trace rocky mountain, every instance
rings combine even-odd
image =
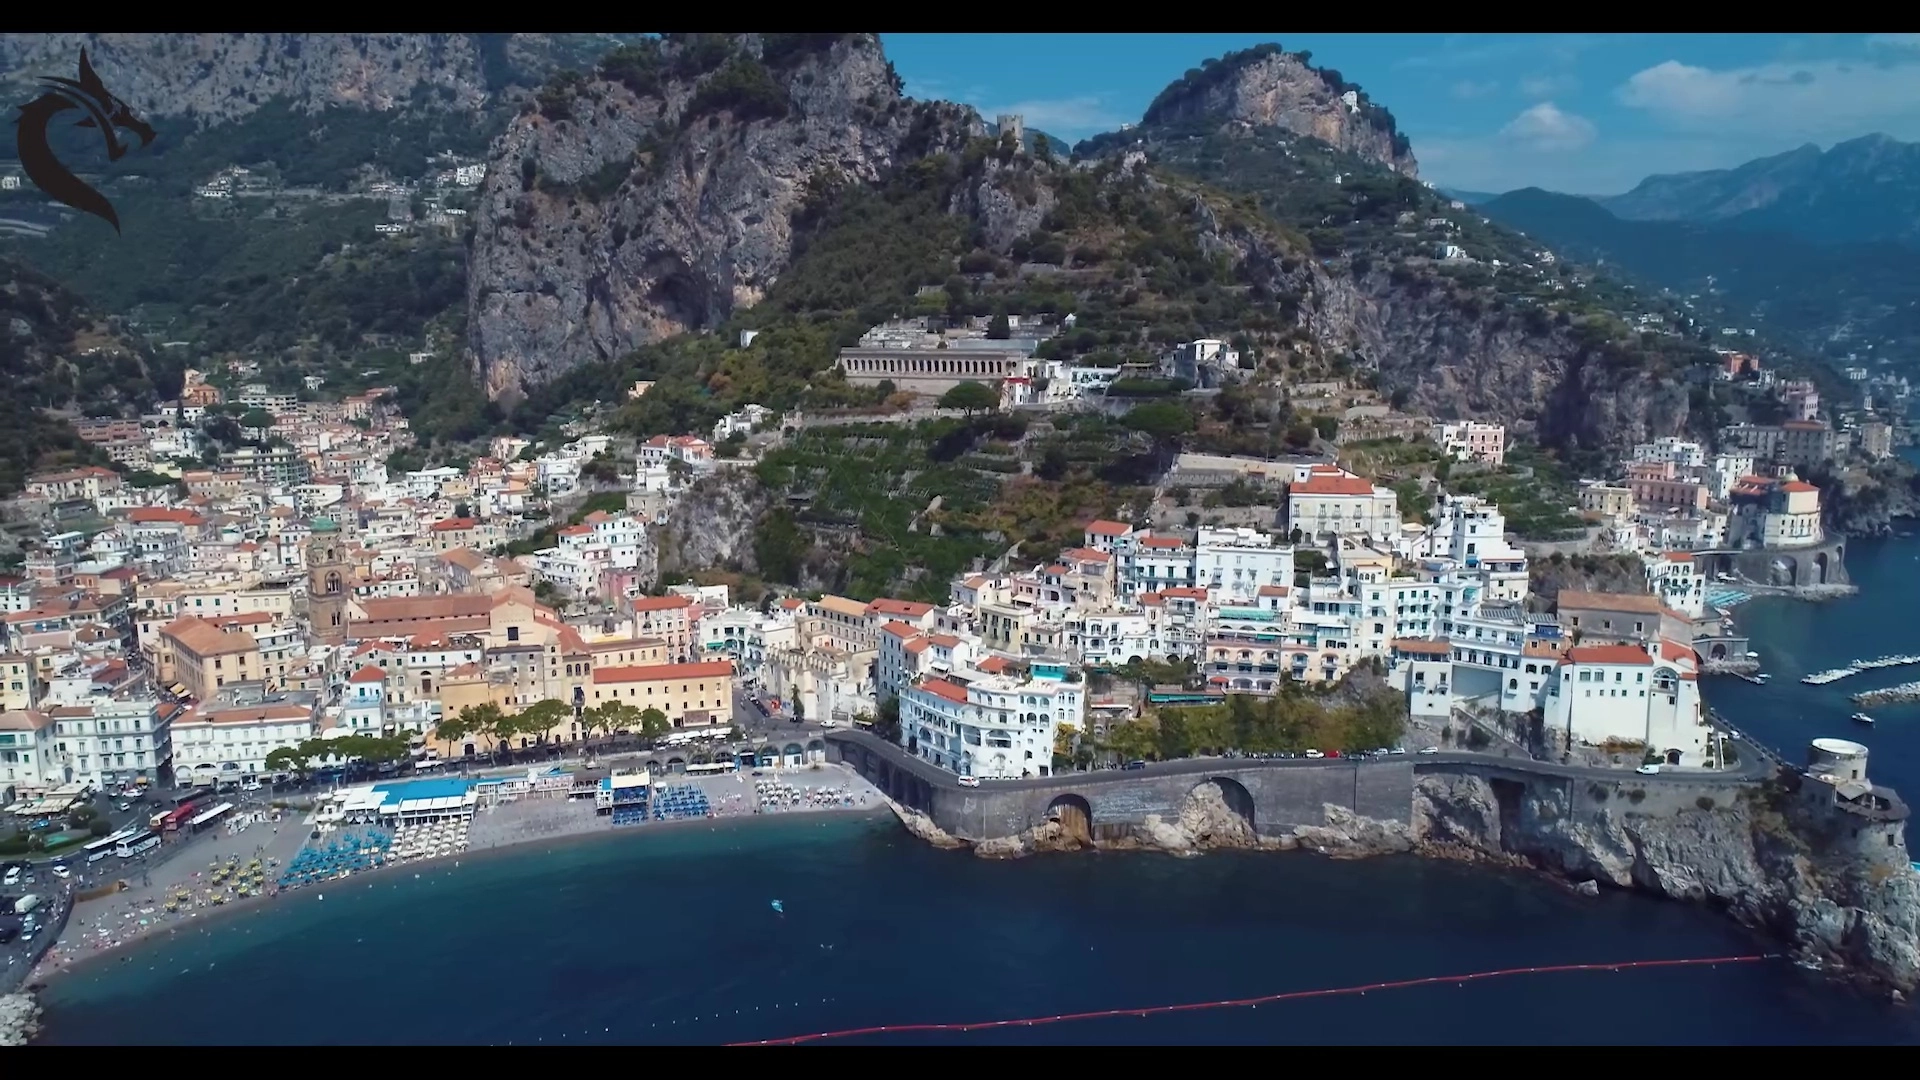
[[[1625,194],[1598,201],[1613,214],[1627,220],[1678,221],[1788,234],[1817,243],[1920,242],[1920,146],[1877,133],[1837,144],[1824,151],[1811,144],[1731,169],[1651,176]]]
[[[1861,341],[1898,345],[1920,340],[1920,322],[1909,301],[1920,286],[1920,250],[1890,242],[1820,243],[1789,231],[1764,231],[1726,221],[1708,224],[1674,220],[1627,220],[1592,200],[1531,189],[1506,194],[1477,207],[1492,219],[1522,232],[1570,258],[1608,263],[1639,280],[1682,293],[1714,296],[1745,325],[1758,325],[1810,351]]]
[[[476,111],[507,85],[536,83],[555,67],[602,51],[616,42],[611,35],[351,34],[270,33],[134,34],[22,33],[0,35],[0,84],[24,88],[43,75],[72,78],[83,48],[106,85],[143,117],[187,117],[202,126],[241,119],[271,101],[284,99],[306,113],[341,106],[382,112],[417,100],[432,107]]]
[[[521,115],[497,144],[474,218],[468,293],[469,349],[490,396],[505,399],[582,363],[612,358],[669,335],[712,327],[739,307],[754,305],[787,265],[793,240],[792,219],[812,190],[847,180],[871,185],[903,161],[947,147],[980,130],[978,117],[955,106],[910,102],[873,35],[749,35],[693,35],[631,46],[603,61],[592,78],[560,81],[542,91],[539,107]]]
[[[684,331],[732,327],[789,272],[811,281],[771,308],[819,311],[823,274],[834,279],[832,309],[872,321],[902,309],[894,291],[964,273],[962,303],[1034,305],[1033,290],[979,281],[981,268],[1042,263],[1069,292],[1051,296],[1124,352],[1149,350],[1164,333],[1197,336],[1246,329],[1276,360],[1376,368],[1385,388],[1437,415],[1499,417],[1556,445],[1593,449],[1684,429],[1689,404],[1675,372],[1695,358],[1684,344],[1651,349],[1603,318],[1573,272],[1532,265],[1525,241],[1458,210],[1411,178],[1418,165],[1389,115],[1343,79],[1273,45],[1212,61],[1166,89],[1138,127],[1081,144],[1073,164],[995,144],[967,110],[904,102],[876,41],[863,35],[789,43],[781,35],[676,40],[609,59],[591,79],[548,87],[498,144],[476,222],[469,286],[469,349],[491,397],[507,399],[568,373],[571,400],[621,393],[618,378],[583,372]],[[795,228],[830,175],[867,190],[898,189],[880,201],[899,212],[956,166],[965,174],[938,181],[940,216],[887,221],[887,227],[947,246],[918,252],[900,271],[925,277],[850,289],[861,258],[884,263],[897,236],[869,236],[857,252],[835,240],[883,220],[879,210],[838,226]],[[680,370],[708,381],[704,399],[661,387],[649,423],[687,423],[726,402],[711,383],[766,385],[743,364],[783,364],[800,380],[832,367],[832,342],[811,339],[804,354],[679,349],[611,367],[651,381]],[[1183,316],[1147,307],[1150,285],[1183,310],[1211,292],[1222,297]],[[805,267],[791,262],[797,237],[810,238]],[[1444,264],[1433,255],[1447,241],[1465,256]],[[1169,279],[1151,269],[1173,254],[1181,260]],[[1112,209],[1131,199],[1145,200],[1133,219]]]
[[[118,406],[149,406],[158,398],[179,393],[180,369],[166,364],[112,323],[89,312],[79,298],[46,276],[13,261],[0,259],[0,376],[9,391],[0,397],[0,496],[18,491],[30,471],[50,464],[97,462],[101,458],[62,418],[84,402],[97,412],[110,413]]]
[[[1280,129],[1318,140],[1361,159],[1416,178],[1418,169],[1409,140],[1398,131],[1390,112],[1370,100],[1357,84],[1347,83],[1338,71],[1310,66],[1310,52],[1288,53],[1274,43],[1208,60],[1165,89],[1151,102],[1142,119],[1141,127],[1177,128],[1190,125]]]

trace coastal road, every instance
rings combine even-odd
[[[1444,763],[1497,766],[1535,775],[1605,782],[1630,776],[1641,782],[1693,782],[1706,778],[1758,781],[1772,775],[1779,759],[1762,748],[1762,754],[1740,753],[1735,770],[1663,769],[1659,774],[1643,775],[1617,768],[1570,765],[1459,751],[1374,757],[1307,759],[1197,758],[1148,763],[1143,770],[1108,769],[1011,780],[986,780],[982,784],[1017,790],[1051,789],[1067,784],[1075,786],[1101,786],[1159,776],[1185,776],[1252,769],[1359,769],[1390,761],[1435,765]],[[897,747],[863,731],[835,730],[829,736],[890,753],[890,759],[936,787],[959,790],[957,775],[916,758],[909,758]],[[1737,745],[1745,750],[1757,745],[1744,737]]]

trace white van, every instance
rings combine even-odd
[[[21,897],[15,902],[14,911],[15,915],[24,915],[37,909],[42,904],[42,897],[37,894],[28,894]]]
[[[20,866],[13,866],[8,869],[4,877],[4,885],[9,886],[17,885],[20,880],[22,872]]]

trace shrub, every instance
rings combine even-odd
[[[740,122],[781,118],[788,114],[790,103],[786,91],[763,65],[749,57],[739,56],[729,61],[704,82],[689,102],[681,121],[684,126],[699,118],[729,111]]]
[[[1698,797],[1695,801],[1698,808],[1703,811],[1710,811],[1714,809],[1716,804],[1713,798],[1703,795]]]
[[[1629,801],[1637,805],[1644,801],[1646,794],[1643,789],[1636,789],[1629,793]]]

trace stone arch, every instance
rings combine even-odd
[[[692,756],[691,763],[696,765],[707,764],[711,763],[711,757],[709,753],[705,751],[695,751]]]
[[[773,745],[767,745],[760,748],[755,752],[761,766],[773,766],[779,764],[780,758],[778,750]]]
[[[1829,561],[1826,552],[1820,552],[1814,557],[1812,571],[1813,584],[1824,585],[1828,583],[1828,575]]]
[[[826,743],[819,739],[812,739],[807,744],[807,754],[809,761],[822,762],[826,760]]]
[[[677,774],[684,773],[687,763],[684,757],[676,755],[669,758],[666,763],[666,772],[673,774]]]
[[[325,576],[324,589],[326,595],[335,595],[341,593],[343,588],[341,575],[337,572],[330,572]]]
[[[1665,753],[1666,764],[1670,766],[1679,766],[1681,763],[1682,751],[1678,749],[1668,749]]]
[[[665,770],[665,764],[659,759],[650,759],[645,763],[648,770],[653,773],[663,773]]]
[[[1239,781],[1230,777],[1217,776],[1208,778],[1190,789],[1188,799],[1190,803],[1197,799],[1207,802],[1218,800],[1231,815],[1243,824],[1244,828],[1231,828],[1232,832],[1251,838],[1255,833],[1257,822],[1255,800],[1250,791]]]
[[[1727,659],[1727,648],[1725,643],[1716,643],[1711,646],[1709,654],[1710,659],[1716,661],[1721,661]]]
[[[1093,838],[1093,817],[1090,804],[1086,798],[1077,794],[1067,793],[1056,797],[1048,804],[1047,817],[1059,822],[1064,833],[1082,843],[1090,843]]]
[[[790,766],[797,766],[804,763],[806,755],[804,746],[799,743],[790,743],[783,748],[783,761]]]
[[[718,764],[731,764],[735,763],[735,756],[730,750],[722,749],[713,755],[713,763]]]
[[[1777,587],[1793,587],[1799,585],[1799,567],[1796,559],[1792,556],[1780,555],[1772,559],[1768,567],[1769,583]]]

